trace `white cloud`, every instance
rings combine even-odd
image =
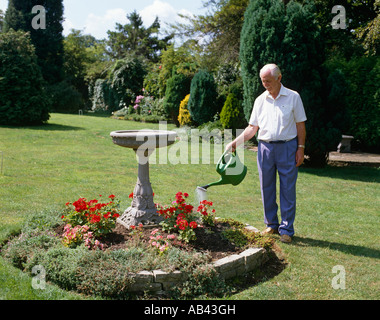
[[[0,8],[4,13],[7,9],[8,5],[8,0],[0,0]]]
[[[126,18],[127,12],[123,9],[118,8],[116,9],[111,9],[106,11],[105,15],[101,16],[98,16],[92,13],[89,14],[85,22],[84,31],[85,34],[90,34],[99,39],[107,37],[107,30],[114,30],[116,23],[125,24],[127,23],[127,16]]]
[[[167,23],[171,24],[181,19],[177,14],[180,13],[186,15],[191,15],[193,14],[184,9],[180,10],[177,10],[167,2],[163,2],[159,0],[154,0],[153,4],[150,5],[141,10],[139,13],[146,27],[150,26],[158,15],[159,21],[160,19],[161,28],[165,28],[166,24]]]
[[[66,36],[70,33],[71,29],[75,29],[75,27],[74,23],[70,20],[66,18],[64,22],[63,21],[64,32],[63,30],[63,35]]]

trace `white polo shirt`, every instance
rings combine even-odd
[[[267,90],[255,100],[249,124],[260,127],[259,128],[258,140],[269,141],[286,140],[290,140],[296,137],[297,135],[296,123],[303,122],[307,120],[303,104],[300,95],[295,91],[289,89],[281,85],[280,91],[276,99],[273,98]]]

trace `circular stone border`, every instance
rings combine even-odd
[[[219,275],[224,279],[229,279],[237,276],[241,276],[255,269],[268,261],[269,258],[267,252],[264,248],[255,248],[251,247],[238,254],[230,255],[206,265],[214,268]],[[136,293],[147,292],[155,294],[164,294],[164,293],[180,283],[182,283],[188,279],[188,274],[180,271],[167,272],[160,270],[155,270],[151,271],[142,271],[133,275],[134,282],[129,291],[132,293]],[[254,232],[259,232],[259,230],[247,224],[246,225],[245,229]]]

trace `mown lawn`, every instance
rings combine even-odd
[[[328,167],[323,169],[302,168],[299,175],[297,204],[296,235],[292,244],[286,245],[279,242],[288,264],[284,271],[274,277],[233,295],[229,299],[380,299],[380,234],[378,230],[380,199],[380,169],[365,167]],[[68,201],[74,201],[80,197],[93,198],[103,195],[116,194],[121,201],[122,209],[130,205],[129,195],[133,190],[137,175],[137,163],[133,151],[114,145],[109,136],[110,131],[133,129],[157,129],[160,125],[124,121],[100,117],[53,114],[47,126],[23,128],[0,126],[0,150],[4,155],[3,173],[0,177],[0,243],[10,235],[20,229],[27,216],[39,212],[60,211]],[[245,151],[244,160],[249,172],[243,183],[236,187],[220,186],[209,189],[208,198],[213,201],[218,216],[233,218],[252,225],[260,229],[264,227],[255,152]],[[156,203],[169,204],[178,190],[189,193],[191,202],[195,203],[195,187],[218,179],[213,161],[209,165],[190,160],[188,164],[161,164],[158,157],[157,163],[150,166],[150,174]],[[84,299],[80,295],[66,292],[53,285],[48,285],[45,290],[33,290],[30,277],[10,265],[0,256],[0,299]],[[345,289],[334,289],[332,284],[338,273],[333,273],[333,267],[339,265],[345,269]],[[175,129],[170,124],[167,129]]]

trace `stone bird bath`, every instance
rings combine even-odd
[[[149,172],[149,157],[156,148],[166,147],[176,142],[177,133],[173,131],[157,130],[127,130],[123,131],[117,131],[111,132],[110,136],[112,137],[113,143],[122,147],[130,148],[134,150],[138,159],[138,178],[133,193],[133,199],[130,207],[124,212],[122,216],[117,219],[117,222],[129,229],[132,225],[136,226],[141,223],[146,226],[158,224],[163,219],[158,214],[153,199],[153,192],[150,181]]]

